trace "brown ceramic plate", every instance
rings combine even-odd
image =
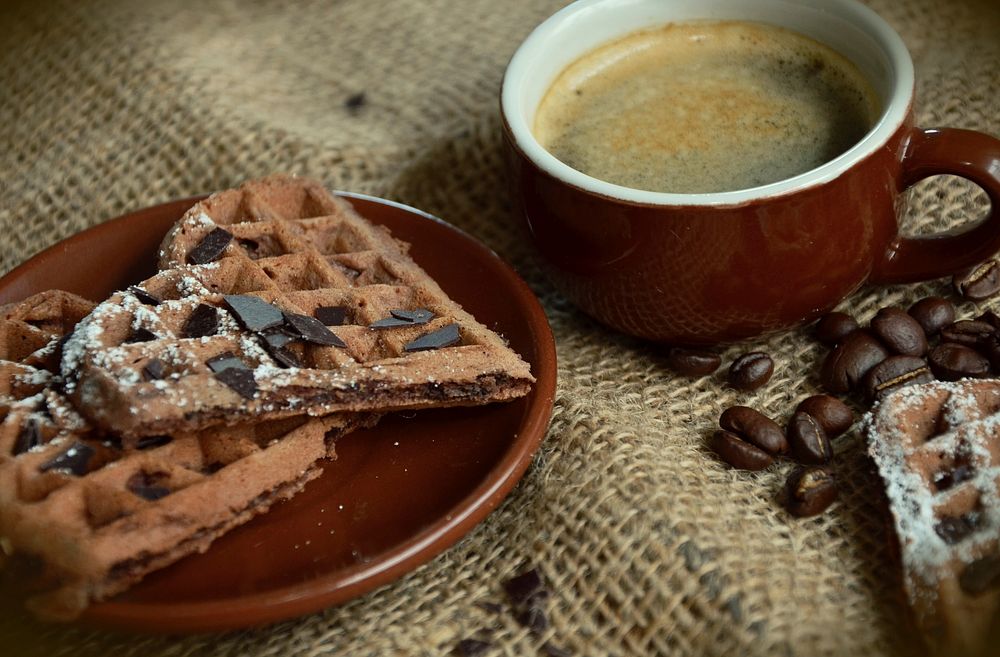
[[[545,434],[552,410],[556,376],[554,341],[540,304],[525,283],[490,250],[445,222],[409,207],[366,196],[346,194],[362,214],[412,244],[411,255],[455,299],[483,323],[503,335],[530,364],[537,381],[530,395],[514,402],[483,407],[424,411],[386,416],[375,429],[350,434],[338,443],[338,458],[298,496],[217,540],[205,554],[192,556],[154,574],[129,591],[89,609],[82,620],[88,624],[137,631],[160,632],[222,631],[263,624],[313,612],[346,601],[394,580],[448,548],[494,510],[521,477]],[[42,252],[0,279],[0,304],[16,300],[45,289],[61,288],[95,300],[153,274],[156,248],[169,226],[198,199],[190,198],[144,209],[93,227]]]

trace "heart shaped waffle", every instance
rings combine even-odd
[[[406,254],[407,246],[356,213],[346,201],[334,197],[314,181],[274,175],[215,195],[193,207],[168,234],[161,249],[161,273],[99,305],[81,324],[64,348],[62,367],[71,396],[94,423],[132,440],[137,436],[203,428],[211,425],[306,414],[319,416],[341,411],[374,411],[482,404],[526,395],[533,381],[528,365],[497,336],[461,308]]]
[[[77,413],[63,394],[57,364],[63,336],[94,304],[64,292],[52,291],[0,308],[0,446],[0,547],[24,572],[32,561],[42,566],[36,593],[28,603],[41,617],[71,619],[90,603],[124,590],[151,571],[206,548],[217,537],[293,494],[320,473],[320,459],[333,455],[333,440],[357,426],[372,422],[371,415],[334,415],[323,419],[291,418],[197,432],[181,432],[147,437],[126,448],[117,436],[96,429]]]
[[[916,619],[935,655],[983,655],[988,632],[999,621],[1000,601],[1000,380],[966,380],[954,383],[935,382],[902,388],[877,404],[865,419],[869,450],[884,481],[900,547],[905,588]]]

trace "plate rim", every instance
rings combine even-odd
[[[90,606],[76,623],[87,626],[153,634],[191,634],[261,627],[312,614],[354,599],[396,581],[451,548],[488,517],[512,491],[527,470],[548,431],[554,408],[557,377],[557,356],[554,337],[540,301],[519,274],[493,250],[462,229],[430,213],[399,202],[367,194],[334,190],[335,194],[353,201],[384,205],[453,232],[473,250],[489,258],[519,300],[538,354],[531,364],[535,380],[522,421],[511,444],[489,470],[483,480],[452,507],[416,533],[366,562],[338,569],[294,584],[215,600],[153,603],[107,600]],[[9,302],[7,290],[32,269],[43,267],[72,242],[82,241],[153,211],[166,211],[167,206],[189,207],[209,195],[203,194],[158,203],[119,215],[66,237],[29,257],[0,278],[0,303]]]

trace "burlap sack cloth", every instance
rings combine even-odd
[[[198,1],[53,3],[33,1],[0,10],[0,270],[6,271],[44,246],[107,218],[168,199],[231,186],[248,177],[284,170],[318,177],[334,187],[383,195],[428,210],[470,232],[512,262],[542,299],[558,343],[559,387],[552,427],[530,471],[502,507],[449,551],[397,582],[351,603],[272,627],[220,636],[174,638],[131,636],[39,624],[12,610],[0,618],[0,654],[70,655],[442,655],[483,628],[491,628],[492,655],[534,655],[547,640],[579,655],[833,655],[910,654],[915,648],[877,499],[881,493],[855,433],[837,442],[836,469],[844,481],[840,502],[819,518],[796,521],[773,500],[791,466],[784,463],[758,475],[726,468],[703,447],[722,407],[745,402],[783,420],[798,400],[817,390],[816,371],[823,352],[804,330],[728,349],[726,359],[754,347],[775,355],[776,375],[759,393],[737,394],[723,386],[724,372],[693,381],[669,374],[659,349],[613,333],[581,314],[553,291],[512,226],[500,157],[496,91],[508,58],[530,29],[564,3],[557,1],[429,0],[247,3]],[[916,59],[920,125],[973,128],[1000,135],[1000,15],[996,1],[873,0],[871,4],[900,32]],[[988,202],[979,190],[952,178],[940,178],[919,186],[907,226],[918,232],[983,214]],[[500,582],[528,565],[536,564],[552,590],[547,631],[535,637],[506,613],[490,614],[475,603],[504,601]],[[927,293],[947,294],[947,280],[923,285],[862,290],[842,305],[864,322],[883,304],[906,304]],[[352,110],[344,101],[361,92],[366,102]],[[966,316],[997,302],[960,307]]]

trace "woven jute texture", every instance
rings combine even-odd
[[[473,234],[511,262],[534,288],[546,310],[558,343],[559,385],[553,424],[533,466],[506,502],[456,546],[395,583],[347,604],[268,628],[222,635],[173,638],[128,635],[38,624],[12,608],[0,616],[0,654],[91,655],[444,655],[462,639],[490,629],[491,655],[534,655],[547,640],[577,655],[907,655],[916,651],[890,550],[879,486],[855,432],[837,441],[835,469],[844,482],[840,501],[822,517],[794,520],[774,502],[790,464],[752,475],[723,466],[703,446],[722,408],[733,403],[750,404],[783,421],[800,398],[817,391],[816,372],[823,353],[804,330],[726,349],[725,363],[744,350],[764,349],[776,357],[776,375],[756,394],[738,394],[723,385],[724,372],[692,381],[668,373],[660,349],[606,330],[561,299],[542,275],[510,218],[499,146],[497,90],[507,59],[531,28],[563,4],[558,0],[363,0],[241,3],[196,1],[55,3],[33,0],[0,8],[0,269],[5,271],[54,241],[122,212],[174,198],[235,185],[247,178],[281,170],[313,176],[336,188],[373,193],[427,209]],[[1000,14],[995,0],[872,0],[870,4],[902,34],[917,64],[919,125],[972,128],[1000,135]],[[968,221],[986,212],[986,196],[965,182],[941,176],[913,191],[906,231],[919,233]],[[551,590],[546,631],[534,636],[507,612],[491,614],[476,603],[503,603],[502,580],[534,564]],[[927,293],[948,294],[947,280],[918,285],[863,289],[841,305],[864,322],[886,303],[904,305]],[[969,316],[990,305],[963,303],[959,313]]]

